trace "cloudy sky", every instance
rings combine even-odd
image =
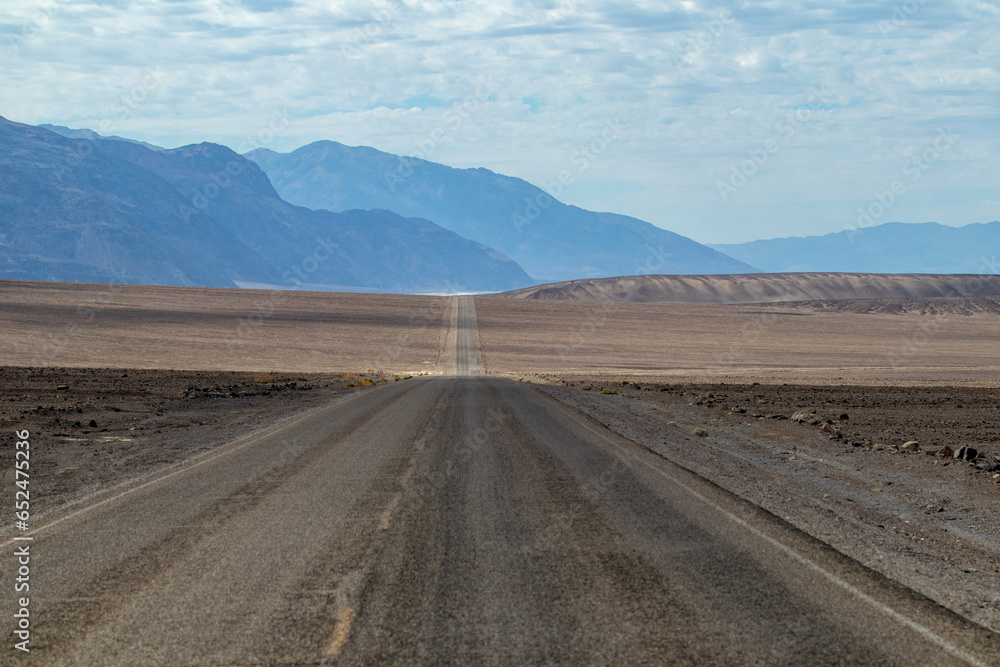
[[[0,13],[0,115],[17,122],[85,127],[171,147],[208,139],[242,151],[261,146],[284,152],[322,138],[416,156],[459,167],[482,166],[545,186],[569,170],[572,180],[559,199],[587,208],[629,214],[707,243],[830,233],[861,224],[934,221],[956,225],[1000,219],[1000,6],[997,2],[925,0],[811,2],[782,0],[717,3],[698,0],[611,2],[583,0],[390,0],[358,3],[352,0],[4,0]]]

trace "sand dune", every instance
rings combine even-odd
[[[547,284],[503,293],[499,296],[527,299],[616,301],[625,302],[715,304],[732,304],[877,299],[979,298],[1000,296],[1000,276],[907,274],[793,273],[771,274],[689,275],[660,275],[586,279]]]

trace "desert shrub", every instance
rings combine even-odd
[[[360,383],[360,386],[366,387],[375,385],[375,382],[370,379],[366,378]]]
[[[693,429],[692,434],[699,437],[706,437],[710,434],[706,429],[700,427]]]
[[[273,381],[271,374],[264,372],[255,372],[253,375],[253,381],[257,383],[269,383]]]
[[[602,389],[601,393],[604,394],[618,394],[617,389],[613,388],[606,387]]]
[[[582,384],[581,389],[585,391],[589,391],[593,389],[593,385],[591,384]]]

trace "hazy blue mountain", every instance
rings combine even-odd
[[[96,141],[106,139],[134,143],[141,145],[152,150],[161,151],[165,149],[155,145],[140,141],[125,138],[114,135],[101,135],[94,131],[89,129],[73,129],[63,126],[48,124],[41,124],[36,127],[48,130],[68,138],[90,141]]]
[[[278,281],[281,273],[204,213],[182,214],[182,207],[189,204],[176,189],[156,175],[94,149],[94,145],[66,138],[46,130],[0,119],[0,278],[221,286],[233,286],[236,280]]]
[[[529,285],[532,279],[514,262],[485,246],[461,237],[426,220],[407,219],[386,211],[317,212],[282,201],[258,165],[219,145],[201,144],[170,150],[63,128],[72,140],[41,129],[4,122],[10,148],[0,159],[8,168],[0,172],[0,216],[10,206],[0,225],[0,234],[10,231],[0,239],[0,277],[45,279],[115,281],[230,286],[236,281],[277,285],[330,285],[398,291],[466,290],[492,291]],[[125,212],[117,217],[104,213],[89,216],[73,197],[117,203]],[[142,238],[139,233],[149,227],[156,231]],[[136,264],[156,266],[138,272]],[[59,147],[55,154],[45,146]]]
[[[712,244],[714,248],[768,272],[821,272],[966,274],[999,273],[997,254],[1000,249],[1000,221],[983,224],[972,224],[956,228],[931,222],[918,224],[894,223],[818,236],[761,240],[740,244]]]
[[[634,218],[588,211],[561,203],[530,183],[483,169],[457,169],[414,158],[405,158],[366,147],[348,147],[332,141],[319,141],[283,155],[263,148],[246,154],[263,168],[283,198],[298,205],[339,211],[377,208],[429,219],[465,237],[484,243],[512,258],[539,281],[646,273],[698,274],[754,272],[754,268],[689,239]]]

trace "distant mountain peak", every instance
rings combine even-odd
[[[387,209],[408,217],[427,218],[457,233],[498,250],[524,267],[537,281],[633,274],[639,270],[681,274],[754,272],[756,268],[691,240],[638,219],[589,211],[565,204],[521,178],[498,174],[483,167],[459,169],[418,158],[395,155],[367,147],[349,147],[331,140],[317,141],[288,153],[253,151],[246,155],[259,164],[284,199],[303,206],[341,211],[355,209]]]
[[[68,138],[94,141],[106,139],[134,143],[155,151],[162,151],[166,149],[146,142],[126,138],[114,135],[101,135],[92,130],[86,129],[73,129],[63,126],[47,124],[42,124],[37,126]]]
[[[467,291],[496,291],[529,285],[533,281],[515,262],[486,246],[464,238],[429,221],[403,217],[388,211],[354,211],[337,213],[295,206],[281,199],[260,166],[222,145],[205,142],[167,150],[150,148],[137,142],[106,137],[87,131],[69,131],[73,136],[0,119],[0,278],[212,286],[263,285],[407,292],[449,291],[452,287]]]
[[[768,272],[796,271],[801,272],[838,271],[873,273],[1000,274],[994,257],[1000,246],[1000,221],[955,227],[933,222],[914,223],[890,222],[875,226],[850,229],[821,236],[796,237],[762,240],[739,244],[713,244],[712,247]]]

